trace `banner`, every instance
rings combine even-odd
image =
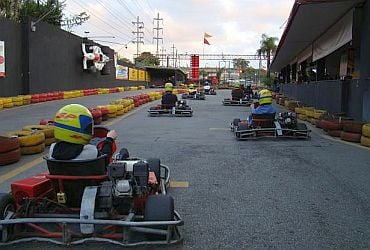
[[[145,72],[147,71],[142,70],[138,70],[138,80],[141,81],[145,81]]]
[[[127,66],[117,65],[116,66],[116,79],[121,80],[128,80],[128,68]]]
[[[191,80],[192,80],[196,81],[199,80],[199,55],[192,55],[191,58]]]
[[[138,79],[138,70],[131,68],[129,68],[129,80],[132,81],[137,81]]]
[[[0,77],[5,77],[5,43],[4,41],[0,41]]]

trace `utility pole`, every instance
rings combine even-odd
[[[144,32],[142,31],[144,28],[144,23],[139,20],[139,16],[137,16],[137,20],[136,22],[132,22],[135,26],[136,24],[136,31],[131,32],[135,35],[136,35],[136,41],[133,41],[133,43],[136,43],[137,47],[137,52],[136,57],[140,56],[139,55],[139,45],[140,43],[144,44],[145,43],[141,40],[144,38]]]
[[[175,50],[176,46],[175,48],[174,43],[172,47],[171,46],[172,50],[172,65],[174,68],[175,62]]]
[[[158,58],[159,46],[159,40],[161,40],[163,45],[163,37],[160,37],[159,34],[160,29],[162,32],[162,36],[163,34],[163,27],[158,26],[160,25],[160,21],[162,21],[162,26],[163,24],[163,18],[161,18],[159,17],[159,13],[157,13],[157,18],[155,18],[153,19],[153,23],[156,22],[156,27],[153,28],[153,29],[156,33],[156,37],[153,37],[154,40],[156,40],[156,55]]]
[[[163,46],[160,51],[161,53],[160,60],[161,58],[161,66],[166,66],[165,65],[165,54],[166,50]],[[163,62],[163,65],[162,64]]]

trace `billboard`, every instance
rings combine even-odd
[[[117,65],[116,66],[116,79],[121,80],[128,80],[128,72],[129,68],[127,66]]]
[[[141,81],[145,81],[145,75],[146,71],[142,70],[138,70],[138,80]]]
[[[138,71],[137,69],[129,68],[129,80],[132,81],[137,81],[138,79]]]
[[[5,43],[4,41],[0,41],[0,77],[5,77]]]

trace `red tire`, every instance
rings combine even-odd
[[[365,124],[362,122],[350,121],[352,122],[346,122],[343,126],[343,130],[347,132],[357,133],[361,134],[362,132],[362,126]]]
[[[21,155],[21,151],[20,148],[17,148],[17,149],[4,153],[0,153],[0,166],[4,165],[8,165],[9,164],[14,163],[20,160]]]
[[[41,125],[53,125],[54,124],[54,120],[50,119],[41,119],[39,123]]]
[[[359,143],[361,140],[361,136],[363,135],[356,133],[349,132],[343,131],[342,130],[340,137],[342,140],[346,141]]]
[[[16,138],[12,138],[1,136],[0,137],[0,153],[4,153],[12,151],[19,148],[20,147],[19,142],[20,141]]]
[[[328,130],[328,132],[327,132],[330,136],[335,137],[340,137],[341,135],[342,130]]]
[[[340,123],[338,122],[340,121],[334,120],[321,120],[321,124],[320,122],[321,128],[328,130],[341,130],[342,127]]]

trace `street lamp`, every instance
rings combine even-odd
[[[53,6],[55,3],[55,1],[53,0],[51,2],[51,6],[52,8],[47,12],[43,15],[37,20],[34,22],[35,21],[31,21],[31,23],[30,28],[32,32],[35,32],[36,30],[36,24],[40,22],[41,21],[52,12],[56,9],[53,8]]]

